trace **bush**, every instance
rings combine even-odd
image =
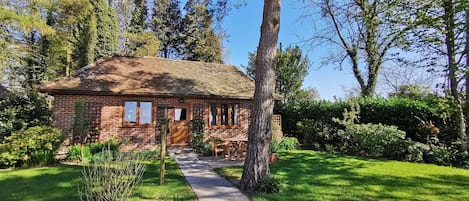
[[[282,150],[294,150],[298,148],[300,144],[299,143],[298,139],[294,137],[285,137],[283,138],[282,138],[279,144],[279,148]]]
[[[375,157],[375,158],[391,156],[395,154],[393,152],[395,146],[397,146],[404,141],[405,132],[399,130],[394,126],[387,126],[380,124],[356,124],[352,125],[348,125],[345,129],[338,132],[338,136],[342,138],[345,143],[347,150],[347,152],[354,155],[363,156]]]
[[[100,160],[96,160],[95,163],[90,166],[85,166],[83,170],[83,178],[82,176],[83,185],[80,189],[79,193],[82,200],[90,201],[103,200],[129,200],[135,188],[141,182],[145,169],[145,165],[142,163],[140,158],[135,158],[135,155],[118,152],[115,154],[110,150],[104,150],[100,156]]]
[[[54,153],[59,147],[63,141],[63,136],[60,130],[56,128],[45,126],[37,126],[28,129],[15,132],[10,136],[5,138],[3,142],[0,145],[0,166],[18,166],[41,165],[52,163]]]
[[[7,93],[6,97],[0,100],[0,144],[4,138],[10,136],[14,132],[32,127],[43,125],[50,125],[51,121],[51,112],[48,106],[47,101],[47,96],[36,92],[24,92],[20,93]]]
[[[204,141],[204,136],[203,132],[193,132],[192,135],[192,142],[191,142],[193,150],[197,153],[199,154],[206,155],[210,155],[212,150],[212,146],[210,141]]]
[[[258,183],[255,188],[255,191],[261,193],[267,193],[271,194],[272,193],[276,193],[280,191],[280,187],[281,183],[277,178],[273,177],[268,177],[266,178],[265,178]]]
[[[450,121],[453,114],[455,114],[455,104],[450,100],[443,98],[429,96],[424,99],[416,100],[394,97],[388,99],[380,98],[360,98],[354,101],[359,104],[360,108],[361,117],[356,123],[366,123],[389,125],[394,125],[406,133],[406,137],[410,138],[415,141],[426,143],[428,131],[422,124],[421,120],[431,122],[440,129],[440,141],[449,144],[458,138],[453,131],[454,123]],[[303,141],[308,139],[309,136],[323,131],[321,128],[327,127],[334,131],[339,129],[343,129],[342,125],[332,121],[332,118],[342,117],[343,109],[351,108],[352,102],[348,101],[329,102],[327,101],[318,101],[306,103],[292,103],[280,104],[275,107],[275,112],[282,115],[282,127],[284,132],[289,136],[294,136],[300,139],[303,145],[307,144],[312,145],[311,142]],[[318,126],[304,127],[313,124],[323,124]]]
[[[92,143],[88,145],[91,153],[93,155],[101,152],[104,150],[119,151],[120,143],[117,143],[113,141],[109,141],[105,142],[98,142]]]
[[[74,161],[82,160],[81,159],[81,145],[74,145],[69,148],[68,153],[67,159]],[[89,146],[85,145],[83,147],[83,152],[85,159],[89,159],[91,156],[91,152]]]

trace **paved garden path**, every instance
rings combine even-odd
[[[210,160],[201,160],[195,153],[185,153],[183,154],[179,154],[173,155],[186,179],[191,186],[199,201],[248,201],[250,200],[228,181],[214,172],[212,168],[221,166],[238,165],[243,163],[229,161],[217,163]]]

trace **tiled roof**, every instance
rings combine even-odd
[[[247,99],[252,99],[254,91],[254,81],[247,76],[232,65],[176,60],[171,60],[160,58],[136,57],[114,57],[104,59],[84,67],[76,72],[73,76],[37,86],[37,90],[51,94],[97,94],[110,95],[114,94],[131,95],[150,95],[173,96],[196,96],[228,98]]]

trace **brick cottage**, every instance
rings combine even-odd
[[[251,104],[254,91],[254,81],[233,66],[229,65],[142,57],[114,57],[104,59],[84,67],[76,72],[73,76],[38,86],[39,91],[48,93],[54,97],[53,106],[53,113],[54,125],[62,130],[66,136],[65,147],[75,143],[71,129],[75,112],[75,102],[84,102],[86,116],[91,123],[88,133],[90,137],[90,142],[116,140],[122,140],[127,142],[120,147],[124,150],[143,150],[154,149],[160,142],[159,119],[170,118],[168,142],[170,145],[183,144],[190,144],[191,120],[202,120],[205,124],[204,134],[205,138],[213,135],[225,138],[229,137],[246,136],[249,122]]]

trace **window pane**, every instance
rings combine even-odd
[[[238,125],[238,115],[239,105],[237,104],[232,104],[231,107],[232,105],[231,113],[231,117],[232,125]]]
[[[221,104],[221,125],[228,125],[228,105],[226,104]]]
[[[137,102],[135,101],[127,101],[125,102],[124,115],[124,123],[128,123],[135,124],[137,123],[136,110],[137,112]]]
[[[186,120],[187,119],[187,115],[186,110],[187,109],[183,108],[181,110],[180,120]]]
[[[175,108],[174,113],[175,117],[174,115],[174,119],[175,121],[186,120],[186,109],[184,108]]]
[[[210,107],[210,125],[217,125],[217,105],[215,104],[211,104]]]
[[[152,102],[141,102],[140,105],[140,124],[151,124],[152,118]]]

